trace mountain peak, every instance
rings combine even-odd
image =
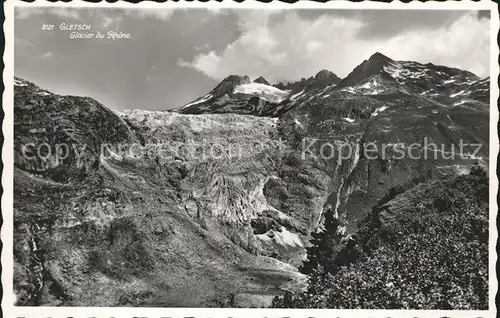
[[[385,75],[384,67],[388,66],[390,63],[394,63],[394,61],[380,52],[375,52],[369,59],[364,61],[359,65],[345,78],[342,81],[339,85],[343,87],[348,86],[354,85],[361,82],[365,79],[373,75],[378,74]]]
[[[250,83],[250,78],[246,75],[242,76],[233,74],[226,77],[222,82],[240,82],[240,84],[245,84]]]
[[[253,82],[267,85],[271,85],[270,84],[263,76],[259,76],[261,77],[256,78]]]
[[[337,77],[333,72],[326,69],[322,69],[324,70],[320,70],[314,77],[315,79],[331,77]]]
[[[325,87],[334,84],[338,84],[341,80],[337,75],[330,71],[325,69],[324,69],[320,71],[314,76],[314,80],[313,85],[316,87]]]
[[[385,55],[379,52],[376,52],[370,57],[368,61],[375,62],[392,62],[393,60]]]
[[[226,94],[231,94],[236,86],[250,83],[250,78],[246,75],[242,76],[236,75],[229,75],[218,84],[211,93],[212,93],[213,96],[217,97],[222,96]]]

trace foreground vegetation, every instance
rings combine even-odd
[[[488,175],[476,165],[469,174],[428,181],[422,178],[410,182],[406,185],[391,189],[388,193],[372,210],[369,216],[363,221],[357,234],[349,238],[322,240],[316,237],[308,251],[308,258],[301,270],[310,276],[308,290],[303,293],[288,293],[283,297],[275,297],[272,307],[287,308],[379,308],[394,309],[398,308],[421,309],[487,309],[488,303]],[[340,223],[326,216],[325,231],[315,235],[333,238],[332,233],[342,233],[338,230]],[[334,255],[325,256],[325,250],[333,251]]]

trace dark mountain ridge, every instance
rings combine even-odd
[[[315,76],[312,76],[307,79],[303,78],[299,81],[293,81],[286,83],[279,83],[275,85],[275,87],[286,90],[290,90],[294,93],[310,88],[323,88],[330,85],[335,84],[335,85],[339,84],[341,80],[336,74],[329,70],[323,69],[318,72]]]
[[[271,85],[264,77],[261,76],[257,78],[252,82],[268,85]]]
[[[394,80],[388,73],[384,71],[384,67],[389,65],[395,61],[378,52],[374,54],[368,59],[364,61],[359,65],[341,81],[338,86],[341,87],[353,86],[372,76],[376,74],[381,74],[384,79],[390,80]]]

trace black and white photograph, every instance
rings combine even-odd
[[[141,313],[140,309],[185,308],[220,309],[214,316],[227,317],[223,309],[244,308],[255,310],[279,309],[287,317],[297,316],[295,309],[335,309],[338,316],[346,309],[386,310],[384,316],[396,316],[398,310],[438,310],[448,316],[458,309],[462,315],[496,317],[496,226],[498,180],[495,171],[498,149],[497,122],[498,75],[496,33],[498,14],[493,2],[435,8],[433,4],[393,7],[351,3],[344,8],[338,5],[247,3],[247,7],[184,3],[145,6],[46,4],[12,5],[5,60],[3,175],[2,277],[6,317],[39,317],[42,308],[53,308],[53,317],[86,316],[80,307],[109,308],[109,313],[95,317],[117,317],[112,308],[127,307],[124,317],[161,317]],[[245,311],[243,316],[260,316],[261,311]],[[302,311],[300,317],[314,317],[314,311]]]

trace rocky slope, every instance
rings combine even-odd
[[[330,206],[349,222],[348,232],[355,231],[357,224],[388,189],[415,176],[464,173],[476,162],[487,164],[489,133],[489,79],[481,80],[469,72],[434,65],[395,61],[376,53],[341,81],[332,72],[322,71],[310,79],[285,85],[272,86],[262,77],[252,82],[245,76],[230,75],[208,94],[173,112],[136,110],[115,113],[91,98],[55,95],[21,79],[15,80],[15,286],[19,305],[46,305],[253,306],[268,305],[275,294],[304,288],[304,278],[295,269],[301,262],[310,233],[321,227],[323,211]],[[476,153],[468,148],[459,156],[460,141],[485,145]],[[397,155],[410,149],[415,157],[427,153],[428,157],[415,159]],[[366,144],[379,145],[376,153],[365,153]]]

